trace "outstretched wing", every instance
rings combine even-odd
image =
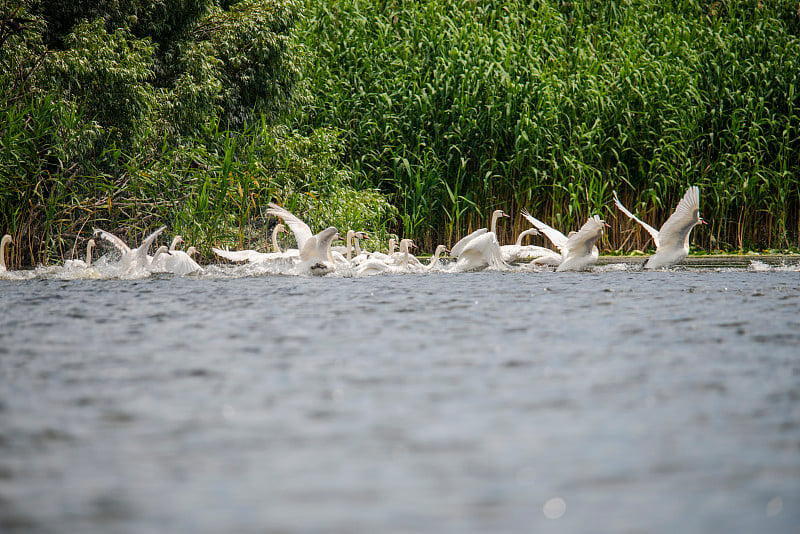
[[[561,252],[565,252],[565,248],[568,242],[567,236],[532,216],[527,210],[523,210],[522,215],[551,241]]]
[[[661,245],[668,247],[683,247],[691,229],[699,222],[699,188],[696,186],[692,186],[686,192],[673,213],[662,226],[660,232],[660,237]]]
[[[219,256],[230,261],[237,262],[245,262],[243,261],[251,262],[256,260],[265,254],[252,250],[248,250],[232,251],[224,250],[212,247],[212,251]]]
[[[139,247],[132,251],[136,258],[145,258],[152,244],[155,240],[166,228],[166,226],[162,226],[144,239]]]
[[[114,245],[120,252],[124,254],[130,252],[130,249],[127,244],[123,242],[120,238],[110,233],[100,229],[94,229],[93,232],[95,237],[98,237],[103,239]]]
[[[596,243],[602,236],[604,228],[604,221],[596,214],[584,224],[578,232],[569,237],[566,246],[567,253],[572,256],[576,256],[589,255]]]
[[[619,200],[616,191],[613,191],[614,200],[617,207],[626,215],[630,218],[634,220],[644,227],[651,235],[656,243],[656,247],[660,247],[659,235],[659,231],[644,222],[637,217],[623,206]]]
[[[464,237],[455,244],[451,249],[451,256],[458,258],[462,254],[465,248],[471,241],[480,236],[484,234],[488,231],[486,228],[481,228],[471,233]]]
[[[287,210],[273,203],[269,203],[268,206],[267,214],[281,218],[289,227],[295,236],[299,250],[303,250],[306,243],[313,234],[307,224]]]

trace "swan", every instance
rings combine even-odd
[[[11,235],[7,234],[2,237],[2,239],[0,242],[0,273],[3,273],[7,271],[5,260],[6,250],[9,245],[14,243]]]
[[[500,247],[504,261],[510,263],[541,258],[555,253],[551,250],[544,247],[532,245],[522,245],[522,242],[526,236],[540,235],[540,232],[535,228],[529,228],[519,234],[514,245],[503,245]],[[556,255],[560,264],[560,255]]]
[[[499,269],[507,269],[511,266],[504,261],[496,233],[497,220],[501,217],[510,217],[502,210],[495,210],[492,215],[490,231],[484,228],[475,231],[458,241],[451,249],[451,255],[457,258],[454,270],[459,271],[465,271],[481,269],[487,267]]]
[[[439,266],[439,262],[441,254],[449,251],[445,245],[439,245],[437,246],[433,255],[431,258],[430,263],[423,268],[428,272],[432,271]]]
[[[151,260],[151,270],[162,272],[169,272],[181,276],[201,271],[202,267],[191,257],[199,252],[194,246],[190,246],[185,252],[180,250],[171,249],[168,254],[162,254],[156,257]]]
[[[166,226],[162,226],[144,239],[139,247],[132,249],[118,237],[106,231],[99,229],[94,229],[94,236],[101,238],[111,243],[121,252],[122,256],[120,262],[125,274],[131,273],[133,270],[144,269],[150,271],[153,262],[160,255],[165,253],[169,255],[169,249],[165,246],[159,247],[155,255],[151,257],[147,255],[147,251],[155,240],[166,228]]]
[[[643,226],[652,236],[656,245],[656,252],[645,264],[645,268],[652,269],[670,266],[681,261],[687,257],[689,252],[689,242],[691,230],[698,224],[706,224],[699,213],[700,202],[699,195],[699,187],[691,186],[686,192],[672,214],[658,230],[645,223],[625,208],[619,200],[616,191],[613,191],[614,200],[616,205],[623,213]]]
[[[363,262],[356,268],[355,273],[358,275],[388,273],[408,273],[412,269],[416,270],[416,266],[410,267],[410,261],[411,255],[408,249],[416,246],[411,239],[403,239],[400,243],[400,251],[391,256],[387,256],[386,259],[375,258],[371,258]]]
[[[267,214],[276,217],[283,219],[284,223],[289,226],[289,228],[294,235],[297,242],[297,250],[302,251],[306,243],[313,235],[311,230],[306,223],[287,210],[273,203],[268,204]]]
[[[304,245],[300,253],[299,258],[300,262],[296,265],[296,270],[301,273],[309,273],[315,275],[322,275],[327,274],[335,270],[336,266],[331,253],[331,243],[340,237],[335,227],[329,227],[316,234],[311,236],[304,240]]]
[[[91,267],[92,261],[92,250],[96,247],[96,243],[94,239],[90,239],[87,243],[86,252],[86,260],[74,259],[76,260],[66,260],[64,264],[64,269],[86,269]]]
[[[395,252],[397,245],[396,239],[393,237],[389,239],[388,246],[388,252],[387,254],[377,251],[368,254],[369,259],[376,259],[385,261],[389,259]]]
[[[355,256],[350,260],[352,265],[356,266],[369,259],[370,255],[369,253],[361,249],[360,244],[360,239],[368,239],[367,233],[362,231],[363,232],[356,232],[353,238],[354,252]]]
[[[541,232],[545,234],[561,252],[561,260],[556,271],[582,270],[592,265],[597,261],[599,254],[596,243],[602,236],[607,225],[598,215],[591,217],[581,228],[578,232],[573,232],[567,236],[533,217],[528,212],[523,210],[522,215]],[[535,263],[551,263],[555,251],[551,254],[543,256],[547,260]]]
[[[253,250],[229,251],[212,247],[212,251],[217,255],[230,261],[237,262],[260,263],[273,261],[290,259],[299,257],[299,251],[295,249],[282,251],[277,239],[278,233],[289,233],[283,224],[279,223],[273,228],[271,235],[271,239],[274,252],[270,252],[264,253]]]

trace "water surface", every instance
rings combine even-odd
[[[800,272],[717,271],[554,273],[481,273],[337,278],[262,277],[63,281],[55,280],[0,281],[0,532],[235,532],[239,533],[466,532],[798,532],[800,512]]]

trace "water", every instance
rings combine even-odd
[[[800,273],[778,271],[766,265],[755,269],[647,272],[614,269],[592,273],[471,273],[344,278],[242,277],[0,281],[0,532],[126,533],[583,532],[605,533],[798,532],[800,512]]]

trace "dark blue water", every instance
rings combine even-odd
[[[0,281],[0,532],[129,533],[576,532],[797,533],[800,512],[800,272],[614,272],[593,273],[491,273],[385,276],[362,279],[264,276],[233,279],[154,278],[135,281]]]

